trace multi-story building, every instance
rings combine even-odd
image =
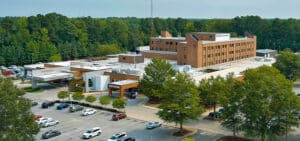
[[[185,38],[183,37],[173,37],[168,31],[163,31],[159,37],[152,37],[150,43],[150,51],[143,51],[142,54],[147,58],[159,57],[170,60],[177,60],[178,65],[190,65],[197,68],[236,60],[252,57],[256,56],[256,36],[252,36],[248,35],[247,37],[239,38],[231,38],[229,33],[219,33],[201,32],[197,32],[187,33]]]

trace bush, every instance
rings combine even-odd
[[[60,99],[64,99],[68,97],[68,92],[66,91],[59,91],[57,95],[58,98]]]
[[[114,100],[112,105],[114,109],[115,108],[120,109],[124,109],[127,104],[127,102],[123,99],[118,99]]]
[[[87,96],[85,100],[90,103],[92,103],[96,101],[96,97],[91,95]]]
[[[73,100],[77,100],[78,101],[84,99],[84,94],[83,96],[82,92],[75,92],[72,96]]]
[[[99,103],[102,105],[107,105],[111,103],[111,98],[108,96],[104,96],[99,98]]]

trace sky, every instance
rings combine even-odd
[[[263,18],[295,18],[300,19],[300,0],[153,0],[153,17],[170,18],[176,18],[180,17],[185,18],[207,18],[211,19],[216,18],[233,18],[237,16],[256,15],[260,16]],[[151,0],[0,0],[0,17],[9,16],[29,16],[54,12],[70,17],[82,17],[89,16],[97,18],[114,17],[137,17],[142,18],[151,16],[150,8]]]

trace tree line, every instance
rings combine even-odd
[[[0,18],[0,65],[21,65],[39,62],[47,62],[99,56],[126,51],[135,51],[135,47],[149,44],[149,39],[151,34],[155,36],[159,35],[160,31],[167,30],[171,32],[174,36],[183,36],[188,32],[202,31],[205,32],[229,32],[233,37],[242,36],[247,32],[258,36],[258,48],[269,48],[278,50],[282,50],[286,48],[290,48],[294,51],[298,51],[300,44],[300,21],[295,19],[263,19],[258,16],[252,16],[238,17],[231,19],[196,19],[170,18],[166,19],[158,18],[135,18],[131,17],[125,18],[93,18],[89,17],[69,18],[63,15],[55,13],[51,13],[44,15],[39,14],[35,16],[25,17],[6,17]],[[152,21],[154,26],[151,28]]]

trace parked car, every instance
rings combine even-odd
[[[42,134],[42,139],[46,139],[57,136],[61,135],[61,132],[57,130],[50,130],[46,131],[46,132]]]
[[[69,106],[70,105],[66,103],[63,103],[59,104],[56,108],[57,110],[61,110],[65,108],[68,108]]]
[[[81,115],[84,116],[95,114],[97,111],[98,110],[90,109],[86,109],[82,111]]]
[[[40,115],[35,115],[34,118],[34,120],[38,120],[43,117]]]
[[[55,103],[52,101],[46,101],[42,103],[42,108],[47,108],[53,106],[54,106]]]
[[[221,114],[220,112],[210,112],[208,116],[210,118],[220,118]]]
[[[135,141],[135,138],[131,137],[128,137],[123,140],[124,141]]]
[[[127,133],[125,132],[120,132],[122,133],[118,133],[114,135],[110,138],[106,141],[119,141],[126,138],[127,137]]]
[[[153,129],[161,126],[161,123],[157,122],[149,122],[146,124],[146,128],[149,129]]]
[[[127,117],[128,116],[124,113],[116,113],[118,114],[114,114],[112,117],[112,121],[113,119],[114,121],[122,119]]]
[[[52,118],[46,117],[42,117],[34,122],[38,123],[37,124],[41,125],[49,120],[52,120]]]
[[[218,110],[220,112],[218,113],[222,113],[221,114],[226,110],[222,107]]]
[[[53,126],[60,123],[58,122],[60,121],[52,119],[47,121],[43,123],[42,122],[42,127],[46,127]]]
[[[129,96],[130,99],[136,99],[138,92],[131,92]]]
[[[31,104],[31,106],[35,106],[38,105],[38,102],[32,101]]]
[[[82,138],[85,139],[89,139],[96,136],[100,135],[102,132],[101,128],[99,127],[95,127],[93,128],[88,130],[83,134]]]
[[[69,112],[73,112],[80,111],[84,109],[84,107],[79,105],[74,105],[69,107]]]

